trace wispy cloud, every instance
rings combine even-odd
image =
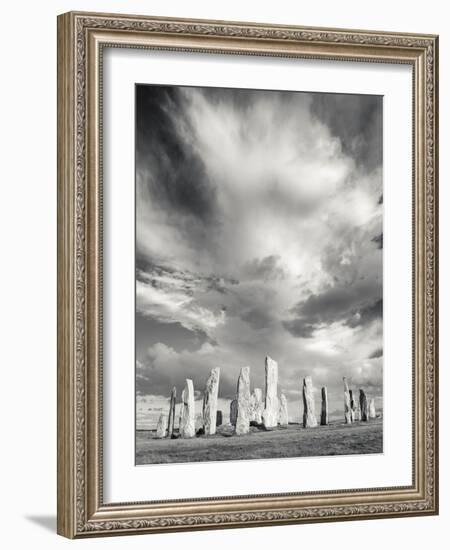
[[[196,276],[186,272],[167,271],[160,267],[155,267],[149,272],[138,271],[136,283],[136,296],[137,312],[145,316],[149,316],[162,322],[179,323],[186,328],[194,331],[199,330],[208,334],[219,325],[225,323],[225,308],[218,306],[215,312],[198,304],[195,298],[196,294],[207,292],[211,288],[209,279]]]

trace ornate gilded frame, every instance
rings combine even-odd
[[[73,538],[92,536],[252,526],[438,514],[438,298],[437,188],[438,36],[224,22],[71,12],[58,17],[58,534]],[[412,486],[323,492],[157,502],[104,504],[102,500],[102,302],[101,195],[102,178],[100,89],[102,74],[102,49],[105,45],[117,47],[149,48],[260,55],[336,59],[410,64],[413,69],[413,264],[414,268],[413,317],[413,482]]]

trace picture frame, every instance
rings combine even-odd
[[[438,37],[433,35],[335,29],[93,13],[71,12],[58,16],[58,496],[57,532],[68,538],[271,525],[426,515],[438,514]],[[107,48],[146,51],[193,52],[202,56],[233,55],[268,58],[274,63],[284,58],[372,64],[406,65],[412,69],[412,108],[411,194],[405,200],[411,203],[412,311],[403,311],[405,324],[411,323],[412,468],[410,485],[352,488],[345,487],[299,492],[294,490],[275,493],[264,489],[250,494],[219,495],[197,498],[153,498],[151,489],[145,500],[105,502],[103,430],[105,421],[103,383],[105,374],[103,360],[104,288],[103,244],[105,237],[103,219],[104,164],[103,151],[103,55]]]

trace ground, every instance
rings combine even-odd
[[[273,458],[382,453],[383,449],[382,419],[376,419],[369,422],[359,422],[349,425],[337,422],[330,425],[307,429],[295,424],[269,431],[253,427],[248,435],[232,437],[226,427],[220,427],[221,433],[208,437],[198,436],[192,439],[155,439],[155,431],[138,430],[136,437],[136,464],[174,463]]]

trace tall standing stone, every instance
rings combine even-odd
[[[250,397],[250,401],[249,416],[250,422],[255,422],[256,414],[256,405],[254,393],[251,393]]]
[[[323,425],[328,425],[328,403],[327,388],[322,386],[321,391],[321,419],[320,424]]]
[[[243,435],[248,433],[250,428],[250,367],[246,366],[246,367],[241,368],[237,386],[237,417],[235,433],[238,435]]]
[[[345,423],[347,424],[352,424],[351,403],[350,391],[349,389],[346,377],[343,377],[344,389],[344,413]]]
[[[350,400],[350,412],[351,422],[353,423],[355,420],[355,402],[353,392],[352,390],[349,390]]]
[[[185,391],[184,387],[181,394],[181,404],[179,414],[179,433],[181,436],[181,427],[183,423],[184,409]]]
[[[375,402],[374,398],[371,398],[369,404],[369,418],[371,419],[375,419],[376,417],[376,413]]]
[[[172,437],[174,431],[175,419],[176,391],[177,393],[176,387],[173,387],[172,389],[169,409],[168,422],[168,438]]]
[[[303,380],[303,403],[304,407],[303,416],[303,428],[317,427],[317,421],[315,413],[314,393],[314,389],[312,384],[312,380],[310,376],[306,376]]]
[[[167,437],[168,418],[166,414],[162,413],[159,417],[159,419],[157,425],[156,434],[156,438],[161,439]]]
[[[368,420],[368,413],[367,398],[365,393],[361,388],[360,391],[360,403],[361,417],[361,421],[363,421],[367,422]]]
[[[288,407],[287,400],[283,392],[280,396],[279,415],[279,417],[278,422],[280,426],[288,426],[289,421],[288,414]]]
[[[180,425],[180,434],[182,438],[191,438],[195,436],[196,430],[195,406],[194,391],[193,383],[191,379],[186,379],[186,384],[182,394],[183,401],[181,406],[183,410]]]
[[[236,426],[238,410],[238,403],[237,399],[233,399],[230,404],[230,424],[234,426]]]
[[[277,395],[278,391],[278,363],[267,356],[265,360],[265,407],[262,416],[263,424],[266,429],[271,429],[277,427],[278,415],[278,399]]]
[[[255,388],[252,393],[252,405],[253,409],[252,414],[252,419],[255,423],[260,424],[264,421],[262,418],[264,407],[262,396],[262,390],[259,388]]]
[[[203,415],[204,431],[205,435],[214,435],[216,431],[216,420],[218,391],[220,375],[220,369],[217,367],[212,369],[209,377],[206,383],[206,386],[204,394],[203,407]]]

